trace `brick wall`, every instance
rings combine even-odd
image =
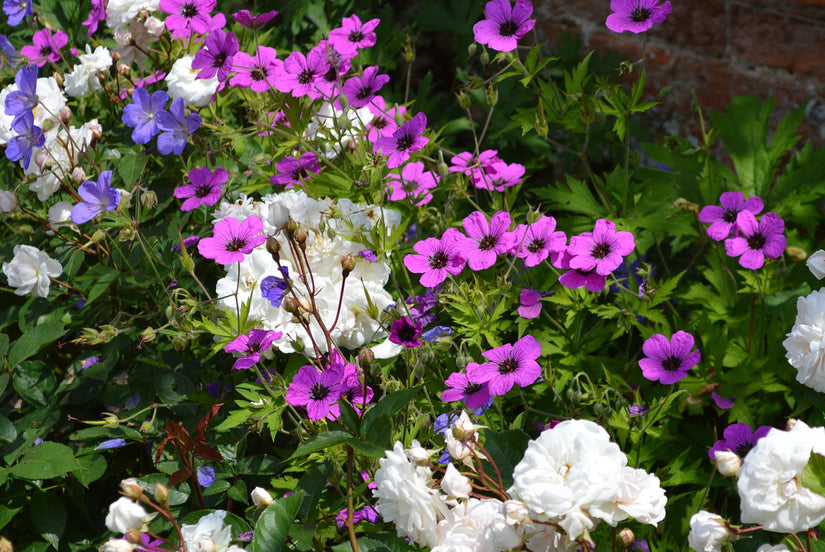
[[[657,110],[660,127],[671,132],[696,133],[696,118],[690,114],[690,88],[694,89],[704,110],[721,111],[733,95],[756,94],[765,99],[774,94],[777,105],[774,115],[775,120],[800,106],[806,106],[803,134],[819,145],[825,145],[825,0],[671,0],[673,11],[664,22],[647,32],[647,57],[648,89],[653,96],[665,86],[681,81],[685,86],[675,86]],[[585,50],[615,51],[630,61],[638,60],[642,47],[642,35],[612,33],[603,23],[610,12],[610,0],[534,0],[535,14],[548,40],[552,42],[568,31],[578,36]]]

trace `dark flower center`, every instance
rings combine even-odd
[[[311,400],[323,400],[329,393],[329,389],[325,386],[317,382],[310,390],[309,394]]]
[[[402,182],[402,187],[405,192],[414,192],[418,187],[418,183],[414,181],[410,181],[404,180]]]
[[[266,79],[266,73],[265,69],[261,68],[257,68],[250,71],[250,76],[253,80],[257,81],[261,81]]]
[[[260,342],[252,342],[247,345],[249,354],[250,353],[256,353],[260,351],[262,343]]]
[[[764,236],[758,232],[747,238],[747,241],[750,248],[756,250],[760,250],[764,247],[766,240]]]
[[[595,244],[592,252],[592,256],[598,259],[602,259],[606,257],[610,254],[610,245],[606,243],[599,243]]]
[[[300,179],[305,178],[309,175],[303,166],[299,166],[291,171],[290,176],[296,181]]]
[[[733,450],[740,458],[744,458],[748,453],[754,447],[755,443],[745,442],[740,444]]]
[[[371,87],[363,86],[356,94],[356,98],[360,100],[366,99],[372,95],[372,91]]]
[[[351,31],[348,37],[349,42],[357,43],[361,41],[364,37],[363,33],[359,30],[354,30],[356,31]]]
[[[223,66],[227,58],[227,54],[224,52],[220,52],[214,58],[212,66],[216,68],[219,68]]]
[[[545,241],[542,239],[534,239],[528,244],[527,249],[530,253],[537,253],[545,247]]]
[[[499,32],[501,36],[508,37],[515,35],[518,29],[518,27],[515,21],[510,20],[503,22],[499,25]]]
[[[314,73],[307,69],[303,71],[298,75],[297,79],[300,84],[307,84],[311,82],[313,78]]]
[[[506,374],[513,373],[518,367],[518,362],[514,359],[509,357],[504,360],[498,364],[498,369],[500,374]]]
[[[198,12],[196,4],[192,3],[187,3],[182,6],[181,15],[186,18],[191,18],[195,16]]]
[[[483,237],[479,242],[479,249],[483,251],[487,251],[493,249],[497,242],[497,238],[493,236],[488,234]]]
[[[631,21],[636,22],[643,22],[647,20],[651,15],[651,11],[648,9],[640,6],[635,9],[631,12],[630,17]]]
[[[246,244],[244,239],[240,238],[234,238],[228,242],[227,241],[226,248],[227,251],[238,251],[245,247]]]
[[[471,395],[478,392],[482,389],[482,385],[480,384],[470,382],[463,388],[463,392],[467,395]]]
[[[407,150],[412,146],[414,141],[414,137],[409,133],[405,133],[397,139],[397,145],[399,150]]]
[[[334,82],[337,80],[338,72],[336,67],[335,66],[331,66],[331,68],[324,74],[323,79],[327,82]]]
[[[674,371],[678,370],[682,363],[682,359],[674,356],[670,356],[662,361],[662,366],[664,370],[670,371]]]
[[[398,336],[402,342],[412,342],[416,337],[416,330],[414,326],[405,325],[400,328],[398,332]]]
[[[207,184],[202,184],[195,187],[195,197],[200,198],[206,197],[210,194],[212,187]]]
[[[371,123],[373,127],[373,128],[380,129],[378,130],[385,128],[387,126],[387,122],[385,118],[380,116],[378,117],[373,119]]]
[[[442,269],[446,267],[449,259],[447,255],[442,251],[438,251],[429,257],[429,261],[431,268],[436,269]]]
[[[722,217],[722,220],[727,223],[735,223],[736,221],[738,212],[737,211],[729,210],[725,210],[725,211]]]
[[[46,45],[42,47],[41,46],[40,53],[42,57],[47,57],[52,54],[53,50],[50,45]]]

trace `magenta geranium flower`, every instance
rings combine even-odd
[[[611,0],[610,7],[613,12],[606,20],[606,26],[612,31],[619,33],[626,31],[634,33],[640,33],[649,30],[653,24],[662,23],[672,10],[670,2],[666,1],[660,5],[656,5],[659,0]]]
[[[196,79],[205,79],[217,77],[220,82],[225,81],[233,69],[234,60],[239,51],[239,45],[237,37],[231,32],[227,32],[222,29],[216,29],[209,34],[202,47],[196,54],[191,65],[193,70],[200,69]]]
[[[224,351],[228,353],[240,353],[243,355],[234,362],[233,369],[249,369],[259,361],[261,352],[269,350],[274,342],[282,336],[282,332],[252,329],[248,335],[244,334],[239,336],[224,347]]]
[[[27,58],[29,64],[35,64],[40,68],[48,62],[58,62],[60,59],[60,49],[68,44],[68,35],[63,31],[58,31],[53,35],[51,31],[47,29],[41,29],[33,34],[33,45],[27,45],[22,47],[20,53]]]
[[[200,207],[201,205],[212,206],[219,200],[222,193],[222,185],[228,180],[228,173],[223,167],[217,167],[213,173],[208,167],[201,167],[190,170],[188,174],[190,184],[177,187],[173,192],[175,197],[181,199],[186,199],[181,206],[181,211],[189,211]]]
[[[212,25],[212,19],[209,13],[216,8],[216,0],[160,0],[159,6],[162,11],[168,15],[164,22],[168,30],[188,35],[187,31],[203,34],[207,33]]]
[[[733,257],[739,257],[739,264],[745,268],[756,270],[763,266],[765,257],[778,258],[785,250],[787,242],[783,234],[784,230],[784,221],[776,214],[771,212],[764,214],[758,224],[751,211],[743,210],[737,216],[737,226],[741,234],[725,240],[725,247],[727,254]]]
[[[472,409],[477,408],[485,404],[491,397],[488,383],[475,383],[469,380],[466,374],[459,372],[451,374],[444,383],[451,388],[443,391],[440,397],[443,402],[463,401],[467,407]]]
[[[417,242],[413,247],[417,254],[407,254],[404,259],[404,265],[410,272],[421,273],[420,283],[424,286],[430,288],[436,287],[446,279],[448,274],[457,275],[462,271],[466,263],[466,259],[462,254],[462,248],[466,237],[454,228],[447,229],[441,239],[435,238],[430,238]]]
[[[542,215],[536,222],[528,225],[520,225],[515,229],[517,253],[518,257],[524,259],[524,264],[528,267],[535,267],[549,257],[555,262],[565,249],[567,237],[563,231],[556,231],[556,220],[552,217]]]
[[[707,230],[707,235],[717,241],[721,241],[729,237],[731,231],[736,229],[737,214],[745,209],[755,215],[759,214],[765,207],[760,197],[753,197],[745,201],[743,192],[723,192],[719,198],[721,206],[711,205],[703,207],[698,216],[699,220],[704,223],[711,223]]]
[[[393,201],[407,200],[417,206],[425,205],[433,199],[433,195],[428,191],[437,187],[438,179],[431,171],[425,170],[424,162],[416,161],[404,165],[400,175],[396,173],[388,173],[388,200]]]
[[[405,316],[397,320],[393,321],[390,331],[389,341],[396,344],[402,345],[406,347],[417,347],[423,345],[419,339],[423,331],[423,326],[420,321],[416,322]]]
[[[449,166],[449,172],[461,172],[466,175],[471,176],[476,171],[481,168],[489,167],[493,163],[501,160],[497,155],[497,150],[485,150],[476,157],[472,152],[463,152],[451,158],[452,165]]]
[[[359,48],[375,46],[377,38],[374,31],[381,19],[373,19],[363,23],[357,15],[353,15],[343,19],[341,27],[330,31],[329,40],[336,48],[336,49],[350,58],[355,56]]]
[[[517,310],[520,317],[527,319],[533,319],[539,317],[542,307],[541,300],[543,294],[533,289],[525,288],[520,292],[519,299],[520,305]]]
[[[605,288],[606,282],[606,275],[596,274],[595,269],[586,271],[577,269],[572,269],[570,265],[571,256],[568,250],[570,248],[565,248],[553,263],[555,267],[567,271],[559,277],[559,283],[570,289],[578,289],[584,287],[589,291],[594,292],[598,292]]]
[[[512,344],[506,344],[481,354],[490,362],[482,364],[470,363],[467,367],[467,376],[471,382],[480,384],[489,383],[490,394],[496,396],[505,394],[516,384],[522,387],[528,386],[536,381],[542,373],[537,360],[541,355],[541,346],[534,337],[527,335]]]
[[[91,4],[92,8],[86,20],[81,25],[88,27],[87,35],[90,37],[96,32],[100,21],[104,21],[106,16],[105,11],[106,0],[91,0]]]
[[[715,455],[717,451],[727,451],[735,453],[744,461],[745,457],[761,438],[767,435],[773,427],[767,426],[761,426],[754,430],[747,423],[736,423],[728,426],[723,432],[723,439],[716,441],[710,449],[708,453],[712,460],[716,459]]]
[[[311,152],[306,152],[301,155],[300,159],[289,156],[285,157],[275,165],[279,173],[270,178],[270,183],[275,184],[284,185],[286,189],[291,189],[295,185],[302,185],[303,181],[311,178],[310,174],[317,174],[321,171],[321,166],[315,153]]]
[[[418,113],[413,119],[404,124],[396,130],[390,138],[380,138],[374,143],[373,153],[380,153],[385,156],[389,156],[387,163],[387,168],[395,168],[399,166],[410,158],[410,152],[423,148],[430,140],[422,135],[427,123],[426,116],[422,113]]]
[[[312,49],[307,56],[299,52],[291,52],[283,62],[283,68],[276,72],[275,79],[275,87],[280,91],[285,93],[289,92],[296,98],[308,95],[315,87],[316,81],[329,70],[330,66],[326,59],[325,54],[317,49]]]
[[[264,243],[266,236],[261,234],[263,230],[263,220],[253,215],[248,217],[241,223],[234,217],[225,218],[215,224],[213,230],[213,236],[199,241],[198,250],[204,257],[212,259],[220,264],[225,265],[243,261],[245,255],[251,253],[254,248]]]
[[[343,391],[342,381],[344,374],[344,364],[338,363],[329,366],[322,372],[313,366],[305,365],[300,368],[290,384],[285,396],[286,403],[296,407],[305,406],[310,420],[317,420],[329,417],[332,413],[332,408],[341,396]]]
[[[276,16],[278,12],[274,10],[266,12],[258,16],[253,16],[250,11],[246,9],[242,9],[235,13],[233,13],[233,17],[237,22],[243,26],[254,29],[263,27],[265,24]]]
[[[379,69],[376,65],[365,68],[361,77],[353,76],[344,83],[342,90],[348,101],[349,105],[358,108],[368,105],[375,95],[390,79],[389,75],[382,74],[378,74]]]
[[[694,339],[691,334],[683,331],[677,331],[672,337],[670,341],[661,334],[655,334],[645,341],[643,345],[643,352],[647,356],[639,361],[639,365],[645,378],[651,381],[658,381],[663,384],[673,384],[686,377],[688,371],[701,360],[701,353],[697,350],[692,350],[694,346]]]
[[[533,9],[532,3],[527,0],[516,0],[515,5],[511,5],[510,0],[492,0],[485,5],[485,19],[476,23],[473,27],[475,41],[497,51],[508,52],[516,49],[518,40],[522,38],[526,33],[533,29],[535,23],[535,19],[528,19],[532,13]]]
[[[572,237],[568,251],[571,255],[570,268],[586,271],[594,270],[596,274],[606,276],[621,265],[624,256],[629,255],[635,247],[635,243],[632,233],[625,231],[616,232],[615,225],[612,221],[605,219],[600,219],[596,222],[593,232],[588,232]]]
[[[525,167],[519,163],[508,164],[502,161],[497,161],[492,163],[484,169],[473,174],[472,181],[477,188],[482,189],[494,190],[502,193],[506,188],[515,186],[520,183],[525,172]]]
[[[277,53],[275,49],[267,46],[259,46],[255,55],[250,55],[243,52],[238,52],[234,60],[234,69],[237,73],[229,79],[229,85],[248,88],[257,93],[265,92],[274,86],[276,72],[282,68],[282,61],[277,59]]]
[[[398,126],[395,119],[397,117],[402,118],[407,109],[403,106],[387,108],[383,96],[376,96],[368,105],[369,110],[373,116],[372,120],[368,123],[368,133],[367,137],[370,142],[375,143],[379,138],[386,137],[391,137]]]
[[[463,220],[463,228],[468,238],[465,242],[463,254],[472,270],[480,270],[488,268],[494,265],[498,255],[509,251],[516,246],[516,233],[508,231],[511,221],[509,213],[505,211],[500,211],[494,214],[488,223],[487,218],[481,211],[475,211]]]

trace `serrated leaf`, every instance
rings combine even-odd
[[[825,456],[818,453],[812,452],[811,456],[802,473],[802,485],[807,488],[816,493],[825,496]]]
[[[125,184],[130,187],[134,186],[138,181],[145,165],[146,161],[146,155],[142,152],[136,153],[129,151],[124,154],[120,160],[118,173]]]
[[[50,479],[60,477],[78,468],[79,464],[75,458],[71,448],[58,443],[46,441],[34,447],[23,456],[15,465],[10,468],[10,473],[15,476],[26,479]]]
[[[300,445],[290,457],[289,460],[310,454],[345,442],[353,436],[348,433],[343,431],[327,431],[312,437]]]
[[[251,547],[251,552],[280,552],[284,550],[290,527],[293,523],[294,519],[303,499],[303,492],[299,491],[294,494],[277,500],[265,509],[255,524],[254,535]]]
[[[55,341],[67,333],[63,324],[59,322],[45,322],[47,323],[37,325],[25,333],[11,345],[9,353],[9,367],[14,368],[24,360],[36,354],[45,346]]]

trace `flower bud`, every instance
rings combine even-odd
[[[60,87],[61,88],[63,88],[64,81],[63,76],[61,73],[57,72],[53,72],[52,76]]]
[[[283,309],[290,314],[296,315],[300,315],[300,303],[297,297],[288,297],[283,300],[282,305]]]
[[[153,492],[155,499],[158,503],[163,504],[167,502],[169,497],[169,493],[168,488],[164,485],[160,483],[156,483]]]
[[[131,69],[128,65],[124,64],[119,64],[117,67],[117,73],[122,76],[126,76],[127,77],[131,75]]]
[[[478,47],[477,43],[473,42],[468,46],[468,54],[471,58],[476,52]]]
[[[801,262],[807,259],[807,254],[804,249],[794,246],[788,246],[785,251],[791,261],[796,262]]]
[[[365,348],[358,352],[357,358],[357,362],[359,366],[363,369],[365,373],[369,373],[370,368],[373,363],[375,359],[375,355],[371,348]]]
[[[290,342],[295,352],[300,353],[302,353],[305,349],[305,345],[302,339],[301,338],[297,338]]]
[[[157,195],[154,191],[150,190],[144,190],[140,195],[140,201],[143,206],[147,209],[151,210],[156,206],[158,202]]]
[[[265,244],[266,249],[270,254],[275,262],[279,264],[280,257],[279,253],[280,249],[280,244],[275,237],[271,236],[267,236]]]
[[[107,343],[116,337],[119,333],[116,327],[111,325],[100,325],[100,331],[99,335],[100,339],[103,343]]]
[[[408,458],[413,462],[420,464],[425,464],[429,462],[430,454],[426,449],[424,449],[416,439],[413,439],[412,443],[410,448],[405,451]]]
[[[265,508],[273,502],[273,498],[268,491],[260,487],[255,487],[251,493],[251,498],[255,506],[261,508]]]
[[[74,182],[79,184],[88,178],[84,171],[81,167],[75,167],[72,172],[72,178]]]
[[[412,63],[415,57],[415,50],[410,39],[409,35],[407,35],[403,54],[405,62],[408,64]]]
[[[187,346],[188,341],[184,335],[180,333],[174,337],[172,341],[174,349],[179,352],[185,350]]]
[[[356,266],[356,262],[354,257],[352,254],[348,254],[343,257],[341,261],[342,271],[343,278],[345,278],[354,270]]]
[[[635,538],[633,531],[629,528],[623,528],[618,534],[619,541],[626,547],[630,546],[634,542]]]
[[[103,420],[104,422],[103,427],[114,428],[118,427],[119,419],[117,415],[110,413],[103,413]]]
[[[60,120],[64,123],[68,124],[72,118],[72,113],[71,109],[67,106],[60,107],[59,114]]]
[[[486,98],[487,104],[491,107],[496,106],[498,99],[498,92],[496,88],[490,83],[486,91]]]
[[[195,264],[192,258],[183,247],[181,250],[181,258],[182,266],[186,271],[190,273],[194,271]]]
[[[103,129],[99,122],[96,119],[91,121],[86,124],[87,128],[91,131],[92,135],[92,139],[95,141],[100,139],[103,134]]]
[[[719,450],[714,453],[716,462],[716,466],[720,474],[725,477],[731,477],[737,474],[741,466],[741,459],[736,453],[724,450]]]
[[[345,94],[340,94],[340,95],[337,99],[339,100],[342,111],[343,110],[347,107],[348,103],[348,101]]]
[[[131,552],[135,549],[135,545],[127,540],[112,538],[103,545],[101,552]],[[5,549],[2,547],[2,543],[0,540],[0,552],[12,552],[12,548]]]
[[[128,478],[120,481],[120,487],[123,494],[127,497],[136,500],[143,494],[142,488],[136,478]]]
[[[679,198],[671,205],[675,208],[685,209],[695,215],[699,215],[700,209],[698,205],[687,200],[683,198]]]
[[[0,213],[9,213],[13,211],[17,208],[18,202],[16,196],[13,192],[6,190],[0,190]]]
[[[468,109],[470,105],[471,101],[469,97],[462,91],[464,90],[459,90],[457,96],[458,102],[462,109]]]
[[[125,541],[133,545],[135,545],[141,542],[141,531],[137,529],[130,529],[124,533]]]
[[[308,238],[308,234],[306,230],[302,228],[298,228],[293,235],[294,241],[303,249],[305,246]]]
[[[154,329],[150,327],[148,327],[142,331],[140,335],[141,343],[154,341],[156,338],[156,333]]]
[[[440,484],[442,491],[450,497],[461,498],[468,498],[472,491],[472,485],[469,479],[458,471],[452,463],[448,463],[445,474]]]
[[[121,54],[116,51],[111,53],[111,58],[113,63],[116,64],[121,58]],[[127,45],[131,39],[130,35],[129,40],[129,41],[125,41],[126,42],[121,45]]]
[[[483,66],[486,66],[489,62],[489,54],[485,48],[480,55],[480,61]]]
[[[144,420],[146,421],[142,422],[140,427],[139,428],[140,433],[144,434],[153,433],[155,430],[154,424],[149,420]]]

